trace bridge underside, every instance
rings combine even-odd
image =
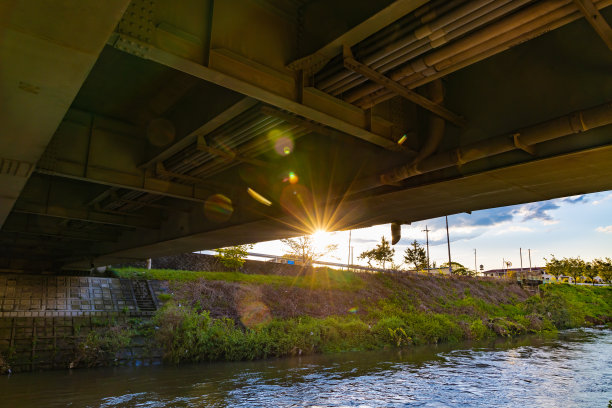
[[[338,230],[392,222],[406,223],[442,215],[612,189],[612,31],[605,21],[612,19],[612,0],[465,0],[329,1],[325,0],[131,1],[36,3],[13,0],[0,7],[0,143],[0,269],[46,270],[87,267],[305,234],[318,229]]]

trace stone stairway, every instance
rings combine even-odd
[[[157,307],[156,303],[148,283],[146,280],[131,280],[132,287],[135,300],[139,311],[155,311]]]

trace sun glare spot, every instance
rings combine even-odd
[[[336,244],[336,237],[334,233],[326,231],[322,229],[319,229],[314,231],[311,236],[314,246],[319,250],[324,250],[327,246],[331,245]]]

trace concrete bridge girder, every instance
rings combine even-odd
[[[2,147],[0,154],[1,160],[18,162],[20,168],[27,167],[26,171],[0,171],[0,185],[4,186],[0,198],[0,226],[4,222],[33,169],[74,98],[111,32],[127,6],[129,0],[113,0],[102,3],[83,3],[78,1],[35,3],[15,0],[2,3],[0,10],[0,60],[4,61],[1,73],[0,92],[5,103],[0,111],[0,139]]]
[[[612,82],[592,67],[612,65],[612,56],[601,52],[605,45],[581,16],[578,6],[554,0],[534,5],[514,0],[505,9],[493,1],[486,12],[472,0],[438,13],[431,11],[443,2],[412,0],[370,2],[307,0],[155,1],[134,0],[122,6],[125,10],[112,35],[107,24],[105,37],[98,25],[94,29],[107,44],[87,77],[82,79],[56,123],[52,142],[44,141],[36,158],[11,156],[1,168],[22,184],[8,183],[1,192],[12,206],[28,178],[29,182],[14,207],[6,233],[71,235],[74,240],[82,237],[58,223],[73,222],[88,226],[92,244],[60,262],[76,268],[127,260],[303,234],[318,225],[338,230],[399,220],[414,221],[435,216],[612,188],[608,162],[612,140],[604,127],[529,145],[524,142],[519,129],[558,117],[561,124],[569,113],[608,102]],[[521,36],[504,33],[507,42],[484,38],[492,48],[450,67],[426,58],[402,67],[424,73],[425,77],[409,83],[391,71],[368,64],[367,50],[377,45],[371,36],[378,32],[394,33],[378,39],[387,53],[395,39],[410,34],[410,15],[418,7],[415,37],[438,55],[454,45],[451,28],[444,43],[436,25],[460,27],[459,22],[487,20],[496,29],[508,18],[516,20]],[[381,176],[393,169],[416,166],[427,137],[429,113],[424,108],[467,123],[467,127],[447,126],[436,153],[426,163],[431,172],[407,172],[410,176],[385,184]],[[561,17],[540,28],[516,17],[530,6],[553,9]],[[415,86],[445,75],[443,107],[427,100],[427,91]],[[361,84],[345,93],[328,90],[321,84],[334,75],[346,75],[348,83],[361,74]],[[300,209],[287,198],[287,191],[299,192],[286,181],[290,171],[299,175],[300,192],[309,195]],[[495,154],[475,153],[481,141],[504,147]],[[374,85],[384,87],[362,100],[350,96]],[[23,217],[54,224],[53,230],[30,227]],[[253,200],[246,188],[260,192],[271,205]],[[292,141],[274,153],[279,135]],[[474,28],[475,37],[493,28],[486,25]],[[590,5],[601,10],[611,1],[601,0]],[[228,213],[228,217],[209,216],[210,209]],[[441,158],[450,165],[441,167],[432,162]],[[21,91],[36,92],[27,82]],[[34,107],[26,102],[20,114]],[[379,94],[386,100],[371,104]],[[64,35],[75,27],[67,26]]]

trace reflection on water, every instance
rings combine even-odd
[[[417,348],[401,351],[350,353],[255,362],[221,363],[175,367],[148,367],[63,371],[23,374],[0,378],[0,406],[15,407],[71,406],[76,407],[416,407],[605,407],[612,398],[612,330],[587,329],[567,331],[552,339],[529,337],[503,343],[473,344]]]

